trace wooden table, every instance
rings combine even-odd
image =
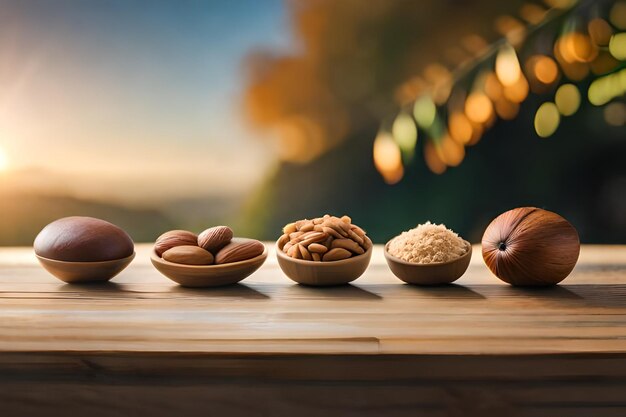
[[[159,274],[149,263],[148,245],[138,245],[136,261],[109,284],[81,286],[62,284],[39,267],[29,247],[0,249],[0,416],[87,415],[91,417],[117,415],[231,415],[449,416],[626,416],[626,247],[584,246],[576,269],[562,286],[544,289],[513,288],[498,281],[484,266],[477,246],[468,273],[452,286],[427,288],[409,286],[396,279],[389,270],[377,245],[369,270],[354,285],[320,289],[295,285],[282,274],[272,253],[260,271],[236,286],[201,290],[181,288]]]

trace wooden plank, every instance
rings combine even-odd
[[[626,352],[626,247],[583,246],[577,268],[562,286],[545,289],[519,289],[503,284],[490,274],[480,259],[480,250],[476,246],[470,268],[459,284],[445,287],[423,288],[403,284],[392,275],[384,262],[381,247],[376,245],[371,267],[354,285],[322,289],[299,286],[288,280],[279,269],[273,254],[259,271],[238,286],[210,289],[187,289],[179,287],[158,273],[149,263],[149,245],[139,245],[135,262],[110,284],[85,286],[68,285],[56,280],[39,267],[29,248],[0,249],[0,351],[86,351],[254,353],[394,354],[503,354],[589,352]]]
[[[375,416],[379,415],[404,416],[424,415],[431,416],[519,416],[568,415],[618,416],[626,410],[626,355],[516,355],[494,356],[404,355],[237,355],[114,353],[63,353],[20,353],[0,355],[0,402],[3,406],[3,415],[95,415],[99,416],[150,414],[155,416],[170,415],[175,412],[187,415],[284,415]]]

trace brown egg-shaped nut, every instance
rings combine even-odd
[[[216,253],[230,242],[233,237],[233,232],[231,228],[227,226],[215,226],[207,229],[200,233],[197,240],[198,245],[209,252]]]
[[[233,238],[230,243],[223,247],[215,256],[215,264],[222,264],[236,262],[254,258],[262,254],[265,250],[265,246],[259,240],[240,238]]]
[[[175,246],[163,252],[162,257],[166,261],[180,264],[195,265],[211,265],[214,261],[214,257],[211,253],[204,249],[194,245],[184,245],[182,246]]]
[[[566,278],[573,269],[578,259],[580,248],[580,243],[577,231],[567,220],[555,213],[534,207],[524,207],[508,211],[495,218],[487,228],[482,239],[482,252],[485,263],[498,278],[512,285],[529,286],[537,286],[554,285]]]
[[[132,240],[126,232],[117,226],[100,219],[89,217],[72,216],[60,219],[45,226],[37,236],[34,242],[34,251],[39,257],[68,262],[95,262],[116,260],[126,258],[132,255],[134,251],[134,245]]]
[[[164,233],[157,238],[154,245],[155,252],[160,256],[166,251],[174,247],[188,245],[197,246],[197,236],[191,232],[183,230],[173,230]]]

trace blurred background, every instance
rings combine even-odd
[[[238,235],[274,240],[286,222],[326,214],[348,214],[379,243],[426,220],[445,224],[473,242],[479,242],[485,227],[497,214],[517,206],[533,205],[560,213],[574,224],[585,243],[626,243],[626,1],[368,0],[240,0],[186,1],[136,0],[0,0],[0,245],[30,245],[40,229],[55,218],[82,214],[106,219],[126,229],[137,242],[151,241],[167,229],[182,228],[197,232],[216,224],[230,224]]]

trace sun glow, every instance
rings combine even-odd
[[[5,151],[1,148],[0,149],[0,171],[5,171],[8,167],[8,158]]]

